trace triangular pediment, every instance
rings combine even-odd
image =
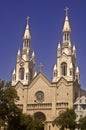
[[[58,80],[57,85],[57,86],[61,86],[61,84],[64,84],[65,86],[69,86],[69,84],[73,83],[71,81],[67,81],[64,77],[62,77]]]
[[[40,82],[45,82],[45,84],[48,84],[46,85],[50,87],[51,85],[51,83],[46,77],[43,73],[39,72],[36,76],[35,78],[34,76],[34,78],[29,85],[29,89],[30,88],[35,84],[38,82],[39,82],[40,79]]]
[[[69,56],[64,52],[63,52],[61,56],[61,59],[68,59]]]
[[[20,88],[23,89],[23,84],[19,81],[18,81],[15,87],[16,90]]]
[[[82,104],[86,104],[86,97],[84,96],[80,97],[77,98],[75,103],[73,104],[75,105]]]

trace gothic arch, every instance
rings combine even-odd
[[[23,67],[19,69],[19,78],[22,80],[24,80],[24,71],[25,71]]]
[[[61,74],[65,76],[67,75],[67,63],[66,62],[62,62],[61,65]]]

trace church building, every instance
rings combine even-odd
[[[30,29],[28,21],[28,18],[27,21],[26,26],[23,38],[23,45],[22,52],[18,50],[16,62],[16,65],[12,75],[12,86],[16,89],[18,93],[19,99],[17,103],[18,106],[23,109],[23,113],[34,115],[35,118],[43,119],[42,120],[44,124],[44,130],[54,130],[58,128],[52,126],[52,121],[63,111],[68,108],[73,108],[73,105],[77,98],[77,97],[81,97],[80,77],[80,74],[76,59],[76,50],[75,46],[71,41],[71,29],[69,20],[68,15],[68,8],[66,8],[66,15],[64,20],[64,24],[62,30],[62,38],[61,42],[58,43],[57,49],[56,62],[52,71],[52,81],[49,81],[47,77],[41,72],[35,73],[34,67],[35,65],[35,55],[34,51],[31,55],[30,41],[31,41]]]

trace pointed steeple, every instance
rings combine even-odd
[[[19,48],[17,55],[20,56],[20,50]]]
[[[78,66],[76,68],[76,78],[78,81],[79,84],[80,82],[80,72]]]
[[[77,75],[79,73],[79,69],[77,65],[76,70]]]
[[[57,67],[55,63],[53,70],[53,80],[51,81],[56,82],[57,80]]]
[[[17,62],[19,62],[21,58],[20,48],[17,53]]]
[[[70,36],[71,30],[68,17],[68,9],[70,9],[66,7],[65,11],[66,9],[66,15],[63,28],[62,33],[63,31],[63,43],[66,42],[70,41]]]
[[[14,68],[12,75],[12,81],[15,81],[16,79],[16,73]]]
[[[56,71],[57,69],[56,65],[55,63],[54,68],[53,70]]]
[[[34,74],[34,78],[37,74],[37,73],[36,71]]]
[[[29,18],[31,17],[27,17],[27,22],[24,34],[23,39],[23,49],[31,48],[30,47],[30,42],[31,38],[29,26]]]
[[[29,27],[29,18],[31,17],[27,17],[27,22],[25,31],[23,39],[31,39],[31,37]]]
[[[61,49],[61,46],[59,41],[58,45],[58,49]]]
[[[33,50],[32,56],[32,60],[35,65],[35,54]]]
[[[66,9],[66,15],[64,24],[63,28],[63,32],[71,32],[71,30],[68,17],[68,12],[69,8],[66,7],[65,11]]]
[[[35,56],[35,54],[33,50],[32,57],[33,59]]]
[[[13,71],[13,76],[15,73],[15,68]]]
[[[57,49],[57,57],[61,56],[61,45],[59,41]]]
[[[76,48],[74,44],[73,46],[73,54],[75,57],[76,59]]]

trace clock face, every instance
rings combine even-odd
[[[42,91],[38,91],[36,94],[36,99],[40,102],[42,102],[44,99],[44,93]]]
[[[22,60],[20,63],[20,66],[24,66],[24,62]]]

